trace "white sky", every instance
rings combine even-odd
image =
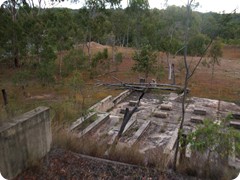
[[[202,12],[209,12],[209,11],[221,13],[224,11],[227,13],[231,13],[234,9],[238,9],[237,10],[236,12],[240,13],[240,0],[196,0],[194,1],[199,2],[200,6],[196,9],[195,10]],[[57,3],[54,4],[54,7],[66,7],[74,9],[78,9],[82,7],[84,0],[79,0],[79,3],[70,3],[70,0],[67,1],[65,0],[65,2]],[[161,9],[165,7],[164,6],[165,0],[149,0],[150,8],[157,8]],[[188,0],[168,0],[168,5],[174,5],[181,6],[186,5],[187,1]],[[127,0],[122,0],[122,7],[125,8],[127,4]],[[51,7],[50,3],[47,3],[46,7]],[[5,0],[0,0],[0,4],[2,4],[4,1]],[[49,2],[51,1],[47,0],[45,0]]]

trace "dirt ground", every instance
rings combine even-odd
[[[13,180],[20,180],[24,179],[33,180],[39,179],[40,180],[53,180],[57,179],[64,180],[70,180],[93,179],[112,179],[117,180],[144,179],[148,179],[159,180],[157,179],[166,180],[172,180],[195,179],[189,177],[173,173],[175,172],[161,172],[155,169],[148,168],[111,161],[81,155],[60,149],[55,149],[50,152],[42,161],[37,163],[31,168],[26,170],[15,178]]]

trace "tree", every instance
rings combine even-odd
[[[200,34],[198,34],[196,35],[191,38],[190,38],[188,46],[189,46],[189,54],[195,56],[200,56],[204,55],[206,47],[208,44],[210,40],[206,35]]]
[[[206,163],[206,167],[203,169],[207,170],[206,174],[208,177],[212,167],[213,165],[214,168],[215,164],[221,165],[220,164],[224,165],[228,164],[228,159],[229,155],[232,155],[234,149],[236,154],[240,154],[240,140],[239,142],[240,135],[239,131],[236,130],[228,126],[230,118],[226,118],[221,121],[221,123],[217,123],[212,120],[207,119],[203,121],[203,125],[198,126],[196,130],[188,135],[187,138],[187,143],[185,144],[190,144],[190,147],[193,152],[197,151],[198,152],[202,154],[202,156],[207,155]]]
[[[18,86],[20,86],[23,92],[23,96],[25,96],[26,98],[27,94],[25,90],[26,87],[28,83],[28,81],[30,78],[30,72],[27,70],[23,70],[21,71],[20,71],[15,74],[14,75],[13,79],[13,83]]]
[[[63,60],[64,64],[64,69],[63,67],[64,73],[64,75],[68,75],[72,72],[76,70],[81,70],[81,71],[87,68],[87,58],[84,53],[81,49],[76,49],[78,50],[72,50],[65,56]]]
[[[82,100],[81,105],[82,110],[84,110],[85,106],[85,90],[84,92],[85,87],[85,83],[83,79],[82,74],[76,70],[73,73],[73,75],[69,82],[69,84],[73,89],[75,98],[74,101],[75,99],[75,104],[77,104],[77,95],[79,91],[81,95],[82,96]]]
[[[56,55],[53,50],[53,49],[50,44],[45,43],[43,47],[43,49],[40,54],[42,61],[39,63],[37,71],[37,76],[42,83],[42,85],[45,85],[51,83],[55,81],[54,76],[55,72],[55,68],[56,68],[54,60],[56,59]]]
[[[144,73],[145,77],[145,79],[147,79],[150,73],[155,74],[156,70],[156,65],[157,59],[156,61],[157,55],[154,51],[153,51],[151,46],[149,45],[144,45],[140,51],[141,52],[136,51],[133,57],[133,59],[135,62],[135,63],[132,69],[137,72]]]
[[[213,42],[211,48],[210,46],[209,57],[211,58],[209,64],[210,64],[212,68],[211,81],[211,85],[212,83],[214,74],[215,66],[216,65],[220,65],[220,59],[218,58],[222,57],[222,45],[220,40],[218,39]]]
[[[178,136],[176,142],[176,148],[174,156],[173,169],[176,170],[178,151],[179,151],[179,147],[180,139],[183,127],[183,125],[185,118],[185,112],[186,108],[185,104],[188,91],[187,90],[189,81],[194,74],[197,68],[201,62],[208,49],[212,43],[212,39],[210,42],[206,47],[201,56],[191,71],[190,66],[187,60],[188,51],[189,33],[190,27],[189,29],[191,16],[192,11],[191,8],[193,4],[194,0],[188,0],[187,6],[185,27],[184,42],[183,50],[184,52],[184,62],[185,72],[184,87],[183,91],[182,108],[181,118],[179,127],[178,132]]]
[[[101,53],[101,51],[95,54],[93,58],[92,59],[90,70],[90,77],[92,78],[98,73],[97,70],[98,66],[100,66],[101,71],[105,70],[109,71],[110,67],[110,62],[108,58],[108,50],[106,47]]]

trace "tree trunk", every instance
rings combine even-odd
[[[187,9],[186,29],[185,33],[184,42],[185,46],[184,47],[184,63],[186,72],[185,73],[184,88],[182,104],[182,115],[180,124],[178,132],[178,135],[176,143],[176,150],[174,155],[174,159],[173,166],[174,171],[176,171],[177,165],[177,159],[179,148],[179,142],[183,127],[183,125],[185,117],[185,105],[187,93],[188,82],[189,78],[189,67],[187,61],[188,44],[189,28],[190,12],[191,4],[192,0],[188,0]]]
[[[59,67],[59,71],[60,79],[62,76],[62,64],[63,54],[62,53],[64,52],[60,52],[60,58]]]
[[[169,73],[168,78],[170,81],[172,78],[172,64],[169,59],[169,52],[166,53],[167,58],[168,68],[168,75]]]
[[[13,55],[14,65],[16,68],[19,67],[20,63],[19,62],[19,54],[18,56],[19,51],[17,43],[18,41],[16,29],[17,28],[13,27],[13,37],[12,41],[13,49]],[[12,2],[12,6],[11,10],[12,16],[13,26],[15,26],[17,21],[17,17],[16,2],[15,0],[10,1]]]
[[[5,107],[8,103],[7,94],[5,89],[2,89],[2,93],[4,104]]]
[[[174,70],[175,67],[173,63],[172,65],[172,70],[171,68],[172,72],[172,84],[175,85],[176,84],[175,77],[175,68]]]
[[[127,38],[126,47],[128,47],[129,39],[129,25],[128,23],[127,32]]]
[[[215,64],[213,61],[212,67],[211,80],[211,88],[212,86],[214,74]]]

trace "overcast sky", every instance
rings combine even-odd
[[[227,13],[231,13],[234,9],[237,9],[237,12],[240,13],[240,0],[199,0],[195,2],[199,2],[200,6],[196,9],[195,10],[202,12],[209,12],[209,11],[221,13],[224,11]],[[67,1],[65,0],[65,2],[58,3],[53,6],[56,7],[66,7],[74,9],[78,9],[82,7],[84,0],[79,0],[80,2],[76,4],[74,3],[70,3],[70,0]],[[164,4],[165,0],[149,0],[150,8],[157,8],[161,9],[165,7]],[[187,1],[188,0],[168,0],[168,5],[174,5],[181,6],[186,5]],[[122,0],[122,7],[125,8],[127,4],[127,0]],[[5,0],[0,0],[0,4],[3,4],[1,3]],[[47,7],[51,7],[50,5],[46,5]],[[47,0],[48,2],[50,1],[48,0]]]

